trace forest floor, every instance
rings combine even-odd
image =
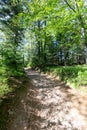
[[[26,88],[22,88],[22,90],[17,92],[16,97],[17,98],[13,101],[13,105],[11,105],[9,111],[8,110],[9,116],[9,125],[8,130],[87,130],[87,95],[78,91],[74,89],[72,89],[64,83],[59,80],[55,77],[32,70],[26,70],[27,76],[28,74],[29,82],[25,87]]]

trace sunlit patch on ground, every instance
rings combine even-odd
[[[33,71],[29,70],[31,71],[27,71],[27,73],[29,77],[30,82],[27,86],[25,91],[19,94],[18,92],[18,102],[15,107],[16,108],[12,108],[13,114],[13,121],[10,126],[9,130],[87,130],[87,97],[86,95],[84,96],[74,90],[71,89],[62,82],[50,76],[44,75],[46,74],[41,74],[37,72]]]

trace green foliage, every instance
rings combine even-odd
[[[76,77],[76,82],[78,86],[87,86],[87,68],[86,71],[80,72],[82,71],[79,72],[77,78]],[[78,81],[79,81],[79,82],[78,83]]]
[[[7,2],[1,0],[1,2],[0,2],[2,6],[0,6],[1,19],[0,24],[1,22],[1,29],[4,35],[3,36],[5,40],[4,39],[1,43],[1,49],[0,47],[1,52],[1,56],[0,54],[2,63],[6,68],[6,72],[9,78],[9,76],[12,76],[21,75],[22,71],[23,71],[23,67],[24,63],[23,60],[22,45],[23,45],[21,41],[22,41],[23,33],[23,28],[21,26],[20,21],[19,23],[20,19],[17,15],[23,11],[23,7],[21,6],[21,2],[20,2],[17,0],[15,3],[13,0],[9,1],[5,1]],[[3,18],[4,16],[4,20]]]
[[[10,88],[9,89],[7,82],[8,84],[8,79],[6,74],[6,70],[5,69],[7,68],[3,67],[0,67],[0,97],[3,97],[4,94],[6,94],[11,91]]]
[[[15,76],[19,77],[24,76],[24,71],[22,70],[18,70],[18,71],[13,68],[13,70],[11,69],[7,69],[7,67],[1,66],[0,67],[0,98],[12,91],[13,91],[12,85],[11,87],[9,87],[8,82],[10,77],[12,76],[16,77]]]
[[[15,90],[14,83],[11,85],[11,83],[9,83],[10,76],[12,76],[16,78],[24,77],[24,71],[17,71],[13,69],[13,72],[11,68],[11,71],[7,72],[7,68],[3,67],[0,67],[0,104],[1,106],[1,102],[2,102],[4,98],[9,97],[6,95],[9,95],[11,91],[12,92]],[[1,122],[1,117],[0,120]],[[2,125],[1,123],[0,126]],[[12,82],[12,81],[11,80],[11,82]],[[18,86],[19,86],[19,85],[18,84]]]
[[[22,67],[22,69],[18,69],[18,72],[17,70],[13,68],[13,70],[11,67],[11,70],[7,69],[7,72],[5,73],[7,73],[9,77],[19,77],[24,76],[24,71]]]
[[[7,94],[8,93],[12,91],[11,87],[10,89],[8,85],[4,83],[4,84],[0,86],[0,98]]]
[[[33,62],[32,64],[33,66],[35,61],[35,66],[45,66],[45,62],[50,64],[52,60],[52,63],[58,65],[66,65],[85,64],[86,62],[86,54],[84,50],[84,49],[86,46],[87,37],[86,34],[87,27],[86,26],[86,10],[87,10],[83,0],[79,1],[75,1],[74,3],[71,1],[67,2],[63,1],[59,1],[59,0],[56,2],[56,0],[52,1],[53,0],[44,1],[46,0],[42,1],[34,0],[35,1],[30,1],[28,2],[28,6],[26,6],[25,13],[24,13],[19,17],[24,17],[24,19],[25,27],[29,26],[32,33],[33,31],[34,35],[34,39],[37,41],[35,43],[36,53],[33,53],[35,58],[29,62]],[[55,44],[56,42],[56,46]]]
[[[47,65],[46,64],[42,58],[39,59],[35,57],[33,57],[32,61],[28,63],[30,64],[27,65],[27,67],[36,68],[36,67],[43,68]]]
[[[75,86],[87,86],[87,65],[81,66],[67,66],[70,65],[85,64],[87,61],[87,7],[86,2],[85,4],[83,0],[67,1],[69,0],[28,0],[30,1],[24,0],[0,0],[0,37],[0,66],[1,64],[0,71],[0,97],[2,97],[6,94],[12,91],[12,90],[13,89],[9,88],[8,83],[9,77],[15,77],[16,75],[16,78],[24,75],[23,66],[24,68],[24,63],[26,64],[28,63],[27,67],[28,66],[33,68],[37,67],[45,71],[51,72],[55,75],[60,77],[60,79],[67,82],[74,83]],[[44,68],[49,65],[58,65],[58,67],[50,67]],[[64,67],[59,67],[59,66],[63,66]],[[0,123],[2,124],[2,120]]]
[[[0,13],[1,19],[0,20],[1,25],[0,27],[3,33],[4,39],[5,40],[1,43],[0,41],[0,56],[1,62],[6,68],[6,72],[8,76],[7,78],[10,76],[23,76],[24,59],[27,65],[28,62],[27,66],[31,66],[33,68],[37,67],[45,69],[44,68],[48,65],[59,65],[61,66],[82,64],[86,63],[87,59],[87,45],[86,47],[87,41],[87,37],[86,30],[87,32],[86,19],[87,15],[86,17],[87,8],[85,5],[83,0],[80,1],[78,0],[73,3],[72,1],[49,0],[45,0],[39,1],[40,0],[29,1],[25,0],[24,2],[22,1],[17,0],[5,1],[1,0],[0,2],[2,6],[0,6]],[[81,76],[83,72],[86,78],[86,72],[79,66],[75,66],[73,67],[67,67],[51,68],[51,71],[53,68],[53,73],[60,76],[61,80],[76,82],[80,81],[79,83],[85,84],[87,82],[85,81],[82,83],[81,79],[85,79],[85,78]],[[5,81],[5,79],[2,80]]]
[[[76,87],[82,86],[86,86],[87,84],[87,65],[79,66],[81,65],[77,66],[72,66],[58,67],[48,67],[44,70],[47,72],[50,72],[56,76],[59,76],[61,80],[68,82],[73,83],[75,87],[78,86]]]

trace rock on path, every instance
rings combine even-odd
[[[47,74],[42,74],[33,70],[27,70],[27,74],[29,78],[30,82],[25,88],[26,88],[24,91],[17,94],[17,99],[18,99],[14,106],[16,107],[12,107],[10,111],[9,112],[10,118],[11,118],[9,126],[9,130],[87,130],[87,95],[84,95],[79,92],[75,91],[76,90],[71,89],[62,82],[58,80],[51,76],[45,75]]]

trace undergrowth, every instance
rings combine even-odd
[[[14,78],[23,77],[24,76],[24,72],[23,71],[19,71],[11,70],[10,71],[4,66],[0,66],[0,99],[4,97],[4,95],[8,94],[8,93],[13,91],[13,87],[11,85],[10,87],[8,83],[10,78],[11,77],[16,77]]]
[[[47,67],[45,68],[45,72],[49,72],[56,76],[60,76],[58,77],[63,81],[71,83],[75,86],[73,87],[79,88],[83,86],[86,87],[87,85],[87,65],[78,65],[76,66],[69,66],[57,67],[59,66],[53,67]]]
[[[8,68],[4,66],[0,66],[0,130],[7,130],[7,126],[9,122],[8,117],[9,119],[8,110],[10,106],[9,105],[11,100],[13,100],[13,96],[10,95],[15,95],[16,91],[23,86],[23,84],[25,80],[23,80],[27,77],[25,77],[25,73],[22,71],[16,71],[13,69],[14,70],[10,69],[12,70],[6,69]]]
[[[9,87],[7,81],[8,83],[8,78],[6,74],[6,70],[5,67],[0,67],[0,98],[4,95],[11,91],[11,89]]]

